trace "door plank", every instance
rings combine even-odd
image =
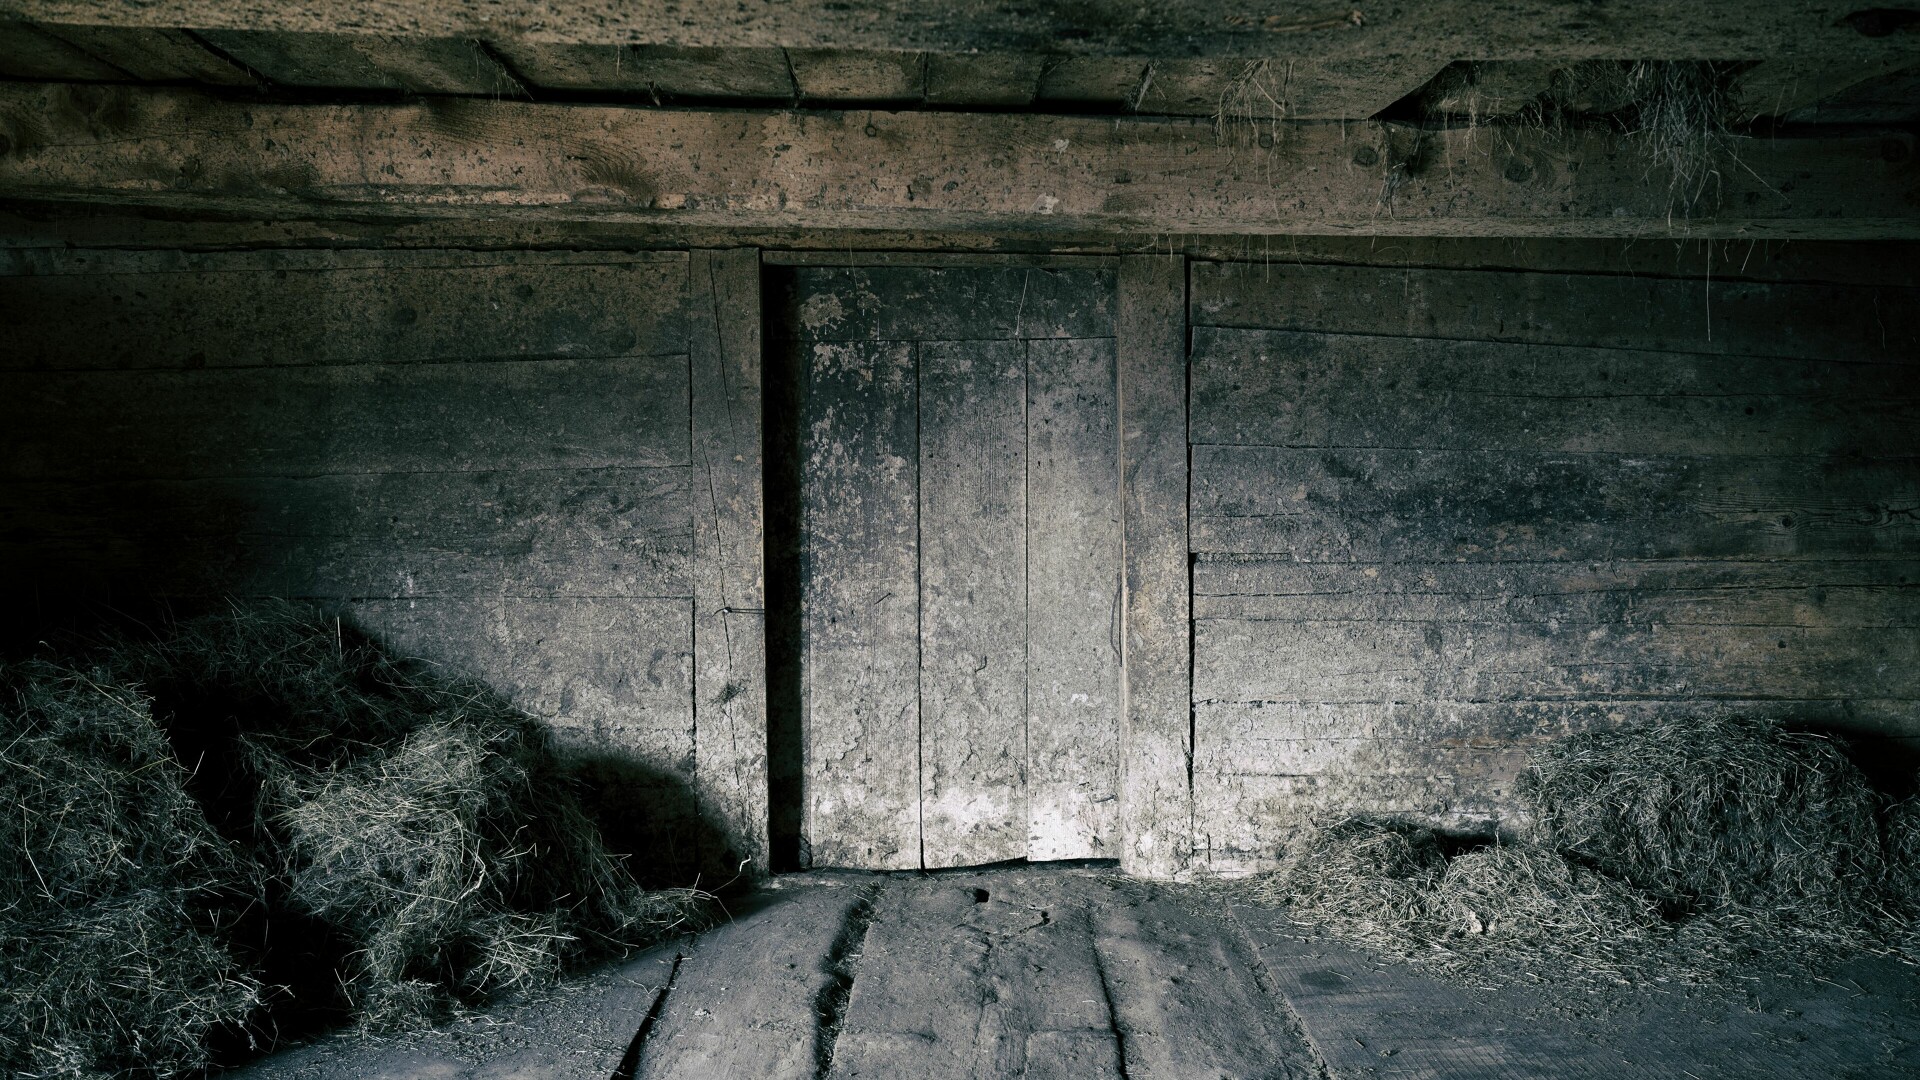
[[[1027,857],[1036,860],[1112,857],[1118,851],[1120,520],[1114,344],[1110,339],[1029,342],[1030,552],[1027,623],[1029,640],[1028,813]]]
[[[1028,527],[1024,349],[1019,341],[924,343],[919,346],[920,647],[922,844],[927,867],[973,865],[1019,858],[1026,854],[1026,705],[1027,687],[1026,586]]]
[[[807,438],[802,487],[803,733],[807,766],[806,811],[811,865],[899,869],[920,867],[918,626],[917,393],[913,345],[899,342],[853,342],[804,345],[809,387],[806,409]]]
[[[737,859],[762,872],[768,867],[767,755],[763,505],[761,478],[761,326],[758,252],[753,249],[692,252],[689,325],[694,493],[692,500],[695,682],[695,746],[699,791],[721,820]]]
[[[1170,877],[1182,870],[1191,851],[1192,757],[1187,511],[1188,493],[1185,260],[1160,256],[1129,256],[1122,260],[1118,281],[1118,378],[1124,536],[1124,571],[1122,865],[1130,873],[1152,878]]]

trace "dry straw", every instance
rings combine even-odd
[[[1516,844],[1468,844],[1449,860],[1433,833],[1408,822],[1344,820],[1309,830],[1279,872],[1252,883],[1256,898],[1287,905],[1297,919],[1348,941],[1476,979],[1541,979],[1580,985],[1711,984],[1752,966],[1783,972],[1810,970],[1857,951],[1901,948],[1920,913],[1920,806],[1911,800],[1881,815],[1881,800],[1834,740],[1754,720],[1710,719],[1583,735],[1538,750],[1520,792],[1536,825]]]
[[[410,1027],[551,979],[572,963],[698,925],[709,909],[705,895],[688,889],[649,893],[601,842],[544,727],[484,688],[394,657],[349,626],[301,604],[248,604],[116,644],[77,668],[36,661],[5,673],[10,695],[0,712],[1,802],[24,814],[0,849],[9,906],[0,913],[5,984],[0,1000],[0,1065],[13,1075],[61,1077],[124,1069],[170,1077],[208,1064],[210,1042],[287,1023],[286,1011],[332,1005],[372,1028]],[[312,961],[325,968],[293,992],[261,983]],[[306,937],[320,940],[319,954],[290,961],[276,951]]]

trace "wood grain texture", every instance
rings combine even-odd
[[[1105,997],[1092,928],[1094,882],[1077,877],[984,873],[897,883],[882,896],[868,934],[829,1077],[848,1079],[908,1076],[928,1078],[1019,1077],[1098,1080],[1126,1076]]]
[[[787,279],[791,294],[782,301],[798,313],[798,334],[815,341],[947,341],[1097,338],[1113,335],[1112,260],[1089,259],[1072,266],[1036,267],[988,263],[962,266],[902,266],[804,267]]]
[[[687,514],[694,488],[691,468],[673,467],[461,472],[388,472],[300,477],[199,478],[100,482],[83,479],[0,483],[0,517],[8,522],[0,547],[5,580],[20,584],[43,578],[113,582],[133,591],[172,596],[264,595],[335,599],[485,596],[554,597],[692,597],[692,537]]]
[[[321,475],[346,473],[684,465],[687,461],[687,368],[682,358],[581,360],[73,373],[15,372],[5,378],[11,391],[0,402],[0,424],[15,434],[0,464],[0,475],[15,479],[98,479]]]
[[[737,846],[737,855],[750,874],[768,870],[766,609],[762,434],[760,270],[757,250],[693,251],[690,261],[690,354],[694,495],[692,499],[695,675],[694,707],[699,786]]]
[[[1269,145],[1278,137],[1274,122],[1310,120],[1366,120],[1422,85],[1441,69],[1439,63],[1386,59],[1357,58],[1340,60],[1165,59],[1151,61],[1152,76],[1137,95],[1124,100],[1130,111],[1149,114],[1184,115],[1217,118],[1226,136],[1244,145],[1260,145],[1263,133]]]
[[[643,1046],[636,1075],[641,1080],[689,1080],[696,1077],[732,1077],[771,1080],[816,1080],[819,1003],[836,979],[834,950],[857,906],[869,898],[863,888],[817,887],[786,890],[753,898],[746,909],[689,944],[656,1022]]]
[[[919,624],[921,844],[926,868],[975,865],[1021,858],[1028,854],[1028,603],[1029,523],[1026,350],[1021,342],[919,343],[918,472],[920,555]]]
[[[401,89],[420,93],[507,96],[524,96],[524,87],[477,41],[459,37],[423,38],[333,33],[282,34],[251,30],[211,30],[204,33],[208,42],[273,83],[291,87]]]
[[[688,345],[685,306],[688,258],[685,252],[646,253],[287,251],[196,253],[177,251],[54,252],[19,252],[0,263],[0,320],[9,325],[9,348],[0,353],[0,369],[111,369],[256,367],[522,358],[684,354]],[[71,333],[76,324],[94,328],[88,336]]]
[[[1071,229],[1163,233],[1674,237],[1809,238],[1920,237],[1920,208],[1912,198],[1920,167],[1912,135],[1887,133],[1757,141],[1711,192],[1674,194],[1664,175],[1615,134],[1517,133],[1490,155],[1469,129],[1428,130],[1381,124],[1298,123],[1275,135],[1270,148],[1222,139],[1205,119],[1083,118],[981,113],[668,110],[463,99],[330,106],[242,104],[190,91],[61,84],[0,86],[0,197],[48,202],[253,216],[338,218],[377,213],[403,217],[673,224],[681,226],[943,230],[1029,236]]]
[[[1033,102],[1048,58],[1037,55],[1007,54],[931,55],[926,58],[926,101],[930,104],[1012,107],[1025,107]]]
[[[1675,354],[1202,327],[1193,334],[1193,439],[1198,445],[1243,444],[1287,447],[1384,447],[1444,450],[1508,450],[1679,455],[1817,455],[1884,457],[1911,453],[1908,429],[1920,416],[1920,366]]]
[[[1191,691],[1189,665],[1187,390],[1185,259],[1135,255],[1121,260],[1117,303],[1117,391],[1123,562],[1122,620],[1121,867],[1148,878],[1170,876],[1185,868],[1191,845]]]
[[[812,104],[869,104],[918,102],[925,96],[925,58],[918,52],[866,51],[834,48],[820,49],[788,49],[787,53],[799,99]]]
[[[1327,449],[1197,445],[1193,450],[1192,544],[1199,552],[1284,553],[1310,561],[1466,559],[1764,557],[1789,559],[1910,554],[1920,552],[1920,459],[1617,453],[1564,454],[1548,451]]]
[[[1316,1058],[1282,999],[1262,985],[1250,947],[1218,922],[1195,911],[1196,897],[1171,893],[1153,884],[1130,882],[1111,890],[1095,913],[1095,944],[1100,956],[1102,981],[1117,1028],[1125,1034],[1125,1076],[1130,1080],[1170,1080],[1193,1077],[1259,1077],[1274,1080],[1302,1080],[1323,1075]]]
[[[24,22],[0,22],[0,76],[23,79],[95,81],[118,81],[126,78],[126,73],[106,61],[44,29]]]
[[[920,867],[919,534],[917,511],[917,381],[913,346],[893,343],[816,343],[802,347],[807,383],[802,502],[803,718],[806,766],[806,829],[812,865],[897,869]]]
[[[795,95],[793,78],[781,49],[688,49],[602,44],[574,44],[505,40],[494,45],[521,77],[538,88],[560,90],[640,93],[667,98],[733,98],[791,100]]]
[[[213,0],[170,0],[103,7],[93,0],[5,0],[0,15],[49,22],[313,32],[339,30],[409,36],[483,36],[564,42],[984,52],[1014,51],[1120,55],[1185,56],[1576,59],[1645,56],[1724,60],[1786,55],[1867,55],[1901,50],[1903,41],[1862,36],[1846,19],[1858,5],[1832,0],[1702,4],[1678,14],[1656,0],[1624,0],[1599,21],[1579,0],[1526,0],[1494,9],[1462,0],[1352,14],[1348,9],[1229,13],[1203,0],[1181,0],[1144,9],[1123,5],[1093,5],[1066,10],[1012,7],[988,0],[967,0],[934,6],[896,0],[853,7],[827,0],[744,7],[637,6],[604,0],[564,5],[447,0],[429,5],[392,0],[283,4]]]
[[[1718,265],[1702,257],[1687,278],[1414,268],[1309,266],[1253,262],[1195,262],[1191,319],[1199,326],[1315,331],[1738,356],[1912,363],[1920,350],[1920,292],[1905,286],[1871,285],[1857,288],[1734,280],[1741,252],[1720,251]]]
[[[259,82],[254,74],[209,49],[187,32],[175,29],[130,27],[65,25],[39,28],[138,80],[159,81],[186,81],[219,86],[255,86]]]
[[[1026,436],[1030,452],[1026,628],[1028,637],[1027,828],[1026,857],[1036,859],[1114,858],[1120,849],[1121,704],[1120,663],[1122,542],[1117,428],[1118,413],[1115,343],[1106,339],[1028,342],[1026,388],[1029,401]]]
[[[548,721],[566,746],[578,752],[619,754],[658,771],[660,783],[690,780],[694,763],[692,699],[691,604],[683,599],[541,599],[437,598],[356,601],[346,607],[363,625],[403,655],[416,656],[486,682],[523,709]]]

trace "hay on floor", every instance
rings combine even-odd
[[[258,1006],[261,990],[221,938],[223,919],[258,890],[252,871],[210,826],[185,787],[186,775],[151,716],[149,700],[105,671],[33,662],[0,673],[0,804],[12,816],[0,826],[0,1072],[22,1078],[87,1076],[127,1070],[166,1076],[199,1070],[209,1064],[208,1042],[224,1031],[238,1031]]]
[[[37,661],[0,671],[0,801],[22,816],[0,828],[0,993],[0,1072],[27,1077],[75,1077],[126,1069],[137,1075],[176,1077],[213,1064],[210,1048],[271,1031],[314,1030],[314,1011],[381,1029],[415,1026],[551,979],[572,964],[701,924],[711,898],[692,889],[647,891],[602,842],[545,727],[485,688],[393,656],[350,626],[302,604],[246,604],[94,650],[77,666]]]
[[[1470,845],[1448,860],[1431,833],[1410,822],[1342,820],[1308,830],[1278,872],[1253,882],[1254,898],[1287,905],[1297,919],[1347,941],[1476,979],[1541,979],[1574,984],[1714,983],[1743,967],[1805,972],[1852,953],[1910,947],[1920,909],[1920,799],[1881,813],[1883,801],[1834,740],[1750,720],[1704,720],[1582,735],[1538,749],[1521,792],[1535,824],[1522,843]]]
[[[1778,907],[1826,919],[1876,903],[1873,893],[1884,865],[1877,812],[1880,799],[1833,738],[1786,730],[1766,722],[1733,718],[1666,722],[1633,729],[1588,733],[1547,745],[1534,755],[1519,792],[1537,816],[1543,842],[1656,895],[1683,912],[1716,910],[1727,906]]]

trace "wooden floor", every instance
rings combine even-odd
[[[1672,993],[1594,998],[1533,988],[1485,989],[1444,984],[1308,935],[1273,911],[1236,904],[1217,888],[1141,884],[1104,869],[1024,867],[929,876],[817,875],[789,878],[735,906],[733,921],[699,937],[666,946],[551,993],[436,1032],[376,1043],[347,1036],[281,1054],[232,1075],[255,1080],[634,1080],[638,1078],[1057,1078],[1130,1080],[1236,1078],[1794,1077],[1798,1079],[1920,1076],[1920,973],[1887,960],[1858,961],[1829,980],[1760,981],[1716,995]]]

